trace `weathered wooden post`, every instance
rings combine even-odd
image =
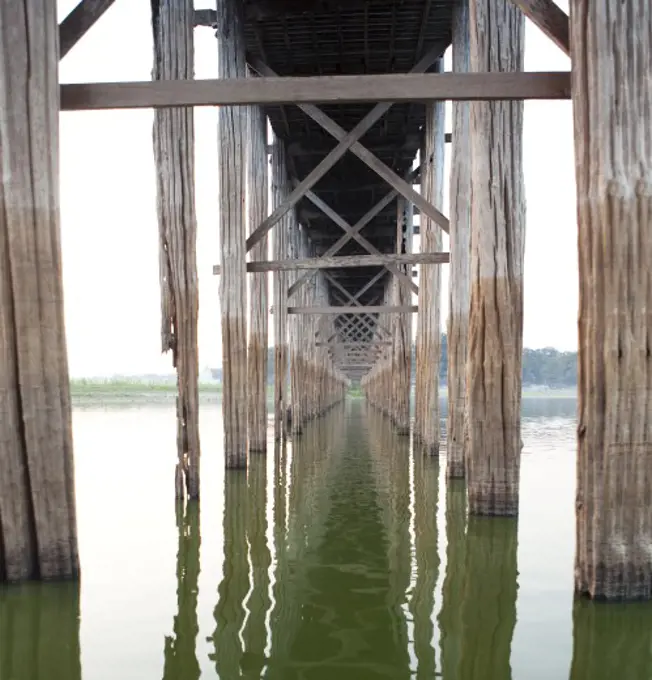
[[[439,373],[441,350],[441,269],[439,265],[422,265],[420,271],[419,300],[416,346],[415,407],[415,438],[426,453],[436,456],[439,452]],[[437,208],[442,209],[443,205],[445,142],[445,105],[442,101],[426,104],[426,122],[421,162],[422,172],[421,186],[424,197]],[[420,226],[421,252],[442,252],[442,229],[428,215],[422,214]],[[438,71],[444,70],[440,59]]]
[[[291,420],[290,429],[293,436],[301,435],[303,422],[302,379],[301,336],[304,323],[304,316],[295,314],[288,317],[288,338],[290,373],[290,406]],[[288,240],[289,248],[288,255],[291,260],[305,257],[299,224],[297,220],[295,210],[288,212],[289,218]],[[300,304],[307,306],[309,302],[307,295],[307,286],[303,286],[299,293]],[[296,278],[296,273],[291,273],[288,283],[293,283]]]
[[[76,578],[79,573],[68,365],[64,317],[60,243],[59,191],[59,131],[58,38],[56,3],[45,1],[6,0],[0,4],[0,189],[0,424],[0,582],[33,579]]]
[[[196,222],[194,176],[194,110],[188,107],[155,108],[153,136],[154,154],[156,163],[161,303],[161,339],[163,353],[171,351],[173,364],[177,371],[177,440],[178,458],[175,482],[176,498],[198,498],[200,493],[200,456],[198,386],[198,288],[196,258]],[[194,9],[192,0],[153,0],[151,7],[154,44],[153,80],[189,80],[194,78]]]
[[[274,336],[275,348],[274,395],[275,439],[283,439],[286,435],[287,382],[288,359],[287,336],[287,315],[288,286],[286,273],[281,270],[274,272]],[[285,150],[283,142],[276,137],[272,149],[271,161],[272,169],[272,210],[278,207],[287,196],[288,182],[285,160]],[[273,245],[274,259],[281,260],[286,258],[288,218],[286,214],[279,222],[273,233]]]
[[[470,103],[470,114],[473,200],[472,205],[472,227],[471,299],[469,321],[469,351],[467,365],[468,395],[468,485],[469,509],[472,514],[509,516],[518,514],[519,477],[521,448],[520,425],[523,306],[523,267],[525,232],[525,203],[522,157],[523,101],[478,102]],[[510,0],[470,0],[470,66],[472,71],[518,71],[523,69],[524,43],[524,17]]]
[[[393,386],[392,390],[394,403],[393,412],[393,419],[399,435],[409,435],[410,429],[411,354],[412,322],[410,313],[400,313],[395,315],[394,326]],[[397,253],[410,252],[412,239],[413,225],[413,205],[401,197],[398,202],[397,215]],[[401,283],[397,277],[393,277],[396,304],[400,306],[409,306],[411,302],[411,294]]]
[[[579,244],[580,311],[579,318],[579,389],[576,590],[597,599],[652,599],[652,562],[650,550],[652,531],[652,387],[652,178],[650,167],[652,156],[652,89],[649,82],[652,65],[652,6],[645,0],[612,3],[605,0],[571,0],[572,95],[574,108]]]
[[[265,452],[267,447],[267,385],[268,363],[268,273],[252,273],[250,283],[250,316],[248,362],[249,401],[248,405],[249,435],[249,451]],[[267,120],[262,107],[250,107],[250,143],[248,147],[248,207],[249,235],[267,218],[268,191],[267,126]],[[268,239],[266,235],[251,249],[251,261],[263,261],[268,259]]]
[[[450,258],[449,281],[449,311],[447,331],[447,354],[448,362],[447,477],[452,478],[462,478],[465,474],[465,423],[467,404],[466,371],[468,340],[470,296],[471,226],[471,185],[469,103],[455,100],[452,104],[452,144],[450,190]],[[469,0],[458,0],[453,7],[452,46],[453,72],[463,73],[469,71]]]
[[[247,298],[246,275],[246,226],[245,215],[247,111],[246,107],[223,106],[218,108],[218,159],[220,171],[220,219],[221,263],[220,292],[222,323],[223,391],[222,397],[225,446],[225,463],[227,468],[245,468],[247,463],[247,425]],[[217,0],[218,50],[218,70],[220,78],[244,78],[246,74],[244,31],[241,3],[236,0]]]

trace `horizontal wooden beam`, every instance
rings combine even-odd
[[[256,273],[267,272],[308,270],[342,268],[384,266],[388,264],[406,265],[422,264],[445,264],[449,262],[449,252],[440,252],[438,253],[412,253],[402,254],[386,253],[370,255],[335,256],[329,257],[268,261],[247,262],[247,271]],[[220,265],[214,265],[213,274],[217,275],[221,273]]]
[[[341,315],[349,314],[390,313],[416,313],[418,310],[418,306],[395,306],[376,305],[372,306],[335,306],[313,307],[287,307],[288,314],[318,314]]]
[[[487,73],[399,74],[225,79],[217,80],[181,80],[108,83],[61,84],[61,111],[148,108],[187,106],[254,105],[315,103],[409,102],[413,101],[464,100],[570,99],[570,72],[493,72]]]
[[[77,6],[68,14],[59,26],[59,58],[62,59],[81,39],[109,8],[114,2],[114,0],[81,0]]]
[[[562,50],[566,54],[570,57],[570,37],[569,16],[552,0],[512,0],[512,3],[520,9],[524,15],[528,18]]]

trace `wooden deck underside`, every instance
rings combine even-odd
[[[281,76],[337,75],[407,73],[434,47],[441,55],[450,44],[453,0],[303,0],[299,2],[291,0],[257,0],[246,4],[246,35],[248,59],[251,63],[261,62]],[[349,151],[313,188],[314,193],[352,226],[392,189],[386,182]],[[411,169],[420,144],[421,130],[425,122],[425,106],[419,103],[395,104],[359,141],[401,178]],[[303,180],[338,143],[334,138],[296,106],[269,106],[266,111],[276,135],[285,140],[288,151],[288,171],[299,180]],[[320,255],[345,233],[310,200],[302,199],[298,205],[298,215]],[[395,199],[362,230],[361,234],[381,252],[396,252],[396,203]],[[370,104],[322,105],[321,109],[348,133],[374,107]],[[382,269],[378,267],[333,270],[331,274],[353,296]],[[364,304],[371,304],[381,298],[388,276],[378,280],[359,300]],[[360,244],[351,238],[338,255],[368,254]],[[337,305],[336,292],[331,285],[332,303]]]

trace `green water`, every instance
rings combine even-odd
[[[490,680],[516,679],[635,680],[652,678],[652,605],[597,605],[573,599],[575,401],[534,399],[524,402],[520,520],[466,518],[464,486],[445,484],[445,459],[425,459],[360,400],[353,400],[310,426],[298,442],[253,459],[249,474],[222,471],[220,407],[211,403],[202,410],[202,505],[180,510],[172,502],[176,433],[172,406],[96,407],[75,410],[76,477],[83,577],[81,587],[67,584],[31,585],[0,590],[0,680],[180,680],[250,678],[329,680],[403,679]]]

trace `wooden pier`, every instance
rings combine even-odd
[[[217,0],[215,10],[195,10],[193,0],[152,0],[153,64],[152,82],[60,84],[57,64],[111,7],[113,0],[85,0],[57,27],[55,4],[46,0],[4,0],[0,5],[0,156],[2,170],[0,225],[0,581],[78,577],[71,416],[63,309],[58,189],[58,112],[102,109],[155,108],[153,154],[157,172],[162,344],[178,373],[176,497],[197,499],[200,486],[197,325],[198,321],[193,107],[219,107],[219,208],[214,218],[221,238],[213,272],[219,277],[221,310],[201,309],[202,314],[222,314],[224,458],[227,469],[242,468],[268,448],[267,350],[274,335],[273,439],[301,438],[305,423],[323,414],[359,385],[369,402],[428,456],[440,454],[438,373],[441,335],[441,266],[449,266],[447,477],[465,479],[470,514],[513,517],[519,513],[520,423],[526,215],[522,144],[524,99],[573,99],[579,231],[579,396],[576,587],[579,593],[604,599],[652,599],[652,179],[652,9],[648,0],[570,0],[570,18],[550,0]],[[527,17],[571,58],[572,72],[524,72],[524,26]],[[194,80],[194,32],[216,32],[219,80]],[[443,215],[446,142],[451,142],[450,215]],[[444,100],[453,101],[452,134],[446,135]],[[452,72],[444,73],[443,54],[452,45]],[[416,375],[411,375],[412,345],[416,345]]]

